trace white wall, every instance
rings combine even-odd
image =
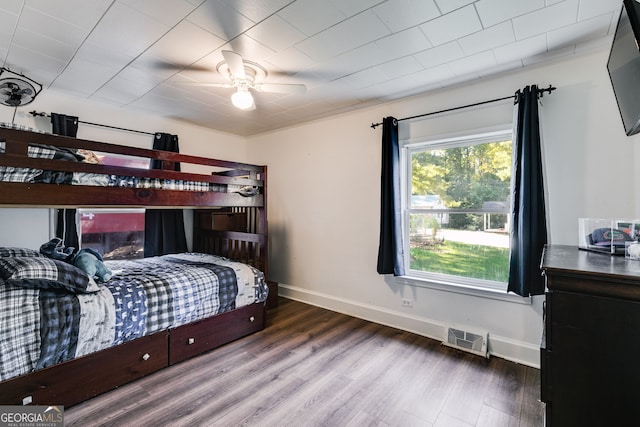
[[[9,209],[0,209],[0,246],[7,247],[23,247],[37,249],[50,238],[50,220],[49,209],[41,209],[27,208],[23,209],[15,208]]]
[[[554,85],[558,90],[542,99],[541,113],[551,243],[576,245],[577,241],[577,217],[638,217],[634,160],[638,158],[636,137],[628,138],[624,134],[605,67],[607,52],[599,51],[566,61],[537,66],[470,84],[249,138],[248,162],[268,164],[268,199],[271,279],[280,282],[283,295],[321,306],[438,338],[442,337],[444,323],[473,326],[490,331],[490,350],[497,355],[534,366],[539,364],[539,346],[542,328],[542,297],[535,297],[532,304],[526,305],[400,284],[376,273],[379,225],[380,129],[372,130],[370,124],[390,115],[401,118],[509,95],[529,84]],[[401,137],[415,137],[421,133],[447,133],[458,127],[488,126],[502,122],[513,110],[508,103],[484,108],[477,108],[400,125]],[[403,297],[414,298],[414,308],[403,308],[400,303]]]

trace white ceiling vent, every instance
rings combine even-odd
[[[446,331],[446,335],[443,344],[452,347],[488,358],[489,357],[487,341],[488,341],[488,332],[469,331],[469,330],[456,327],[447,326]]]

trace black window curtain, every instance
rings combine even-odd
[[[65,136],[76,137],[78,128],[78,117],[55,113],[51,113],[51,117],[52,131],[55,134]]]
[[[162,255],[183,252],[187,251],[186,237],[185,233],[183,213],[182,209],[147,209],[145,212],[145,231],[144,256],[146,257]],[[175,152],[179,152],[178,136],[164,133],[155,133],[154,138],[153,149]],[[163,169],[163,161],[159,160],[152,160],[150,165],[151,169]],[[180,171],[180,164],[177,162],[169,166],[171,170]]]
[[[400,173],[400,157],[398,135],[398,121],[393,117],[383,118],[382,143],[381,192],[380,225],[380,231],[377,270],[378,274],[392,274],[397,277],[405,274],[404,265],[404,255],[403,236],[401,224]]]
[[[541,295],[545,290],[545,283],[540,271],[540,264],[542,252],[547,240],[547,233],[542,161],[538,109],[538,100],[540,93],[536,85],[516,91],[515,97],[517,108],[514,132],[513,181],[510,267],[508,290],[522,296]]]
[[[56,237],[61,238],[65,247],[70,248],[79,248],[79,240],[77,230],[76,213],[76,209],[57,209],[56,222]],[[51,113],[52,132],[58,135],[72,137],[76,138],[78,127],[78,117],[55,113]]]

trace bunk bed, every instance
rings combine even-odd
[[[0,382],[0,405],[34,404],[70,406],[141,377],[265,328],[267,288],[265,281],[267,266],[266,225],[266,167],[53,135],[30,130],[0,128],[0,207],[54,207],[58,208],[101,207],[188,208],[196,212],[193,230],[193,253],[168,255],[110,265],[140,271],[152,264],[168,261],[156,259],[168,257],[171,265],[181,262],[196,265],[201,282],[216,281],[216,294],[208,308],[182,316],[183,322],[155,322],[157,327],[116,340],[108,345],[89,345],[73,357],[66,356],[17,375],[9,373]],[[55,264],[60,277],[64,262],[44,258],[33,248],[0,248],[0,294],[12,293],[21,282],[5,270],[27,263]],[[84,279],[72,284],[73,289],[30,289],[41,285],[25,287],[27,293],[32,292],[39,301],[52,301],[59,295],[76,300],[99,299],[96,295],[113,293],[111,282],[116,276],[104,284]],[[79,161],[78,152],[87,158],[102,155],[131,157],[162,162],[162,169],[144,169]],[[202,279],[202,270],[222,270],[217,261],[229,271],[242,272],[244,283],[235,282],[234,295],[222,297],[223,278]],[[0,352],[10,353],[12,341],[20,333],[1,330]],[[194,298],[203,298],[205,283],[199,283],[197,292],[181,289],[191,306]],[[13,314],[0,312],[0,321],[25,311],[13,301]],[[233,218],[233,227],[216,226],[215,217]],[[174,171],[174,162],[179,162],[185,172]],[[160,305],[147,300],[148,309]],[[42,313],[36,316],[41,323],[45,317]],[[147,316],[164,316],[149,312]],[[242,298],[247,305],[237,304]],[[44,340],[41,324],[39,335]]]

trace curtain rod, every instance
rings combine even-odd
[[[442,110],[403,118],[397,120],[398,122],[401,121],[413,119],[457,110],[472,107],[504,100],[515,98],[516,94],[499,98],[498,98],[480,102],[452,108]],[[557,89],[549,84],[549,87],[543,89],[539,89],[540,92],[539,97],[543,96],[545,91],[549,93]],[[372,123],[370,127],[374,129],[378,126],[382,125],[384,123],[380,122],[381,123]]]
[[[78,124],[79,123],[95,126],[103,127],[112,129],[125,131],[149,135],[155,135],[155,133],[131,129],[102,124],[89,122],[78,120]],[[29,113],[34,116],[46,117],[50,117],[50,115],[46,113],[42,112],[38,112],[34,110]]]

